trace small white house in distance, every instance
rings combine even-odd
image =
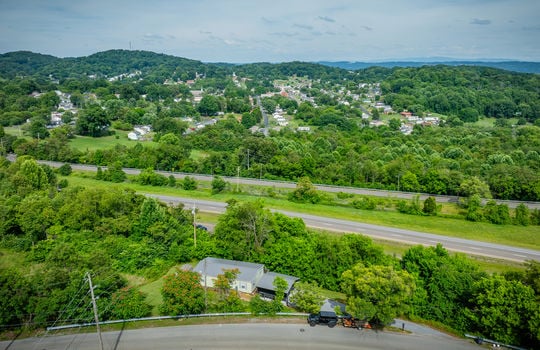
[[[207,257],[199,262],[193,270],[201,275],[201,285],[208,287],[213,287],[218,275],[223,274],[224,270],[239,269],[239,274],[236,280],[233,284],[232,288],[240,292],[249,293],[253,293],[255,290],[258,282],[264,274],[264,265],[260,264]]]

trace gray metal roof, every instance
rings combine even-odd
[[[262,269],[264,272],[264,265],[260,264],[245,262],[223,259],[208,257],[199,262],[194,269],[194,271],[200,273],[203,277],[205,274],[205,270],[207,276],[215,277],[219,274],[223,274],[223,269],[233,269],[237,268],[240,272],[237,278],[238,281],[249,281],[254,283],[258,272]]]
[[[286,281],[288,285],[288,289],[284,292],[288,293],[292,287],[295,282],[299,280],[299,278],[292,276],[282,274],[273,272],[268,272],[264,274],[264,275],[261,279],[257,284],[257,288],[261,288],[269,290],[275,291],[275,286],[274,288],[273,283],[276,277],[280,277]]]

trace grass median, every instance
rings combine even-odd
[[[151,186],[145,186],[133,182],[113,183],[95,180],[90,172],[76,172],[67,178],[70,185],[78,185],[88,187],[106,187],[115,186],[123,188],[129,188],[141,193],[155,194],[200,199],[224,202],[232,198],[242,201],[264,200],[264,207],[320,216],[411,230],[447,236],[500,244],[531,249],[540,250],[539,227],[533,226],[498,225],[482,222],[471,222],[458,218],[434,216],[423,216],[404,214],[395,211],[365,210],[356,209],[338,202],[334,205],[296,203],[286,200],[286,194],[291,190],[274,188],[270,191],[241,185],[238,192],[231,183],[231,191],[223,193],[212,195],[209,184],[199,183],[199,190],[187,191],[180,188]],[[271,192],[271,197],[265,194]]]

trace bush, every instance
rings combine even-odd
[[[65,164],[64,164],[58,168],[58,173],[63,176],[69,176],[72,172],[72,168],[69,163],[68,165],[67,163]]]
[[[420,210],[419,197],[418,195],[414,197],[408,204],[407,201],[403,200],[398,201],[396,208],[398,212],[407,214],[416,215],[422,215],[423,213],[421,209]]]
[[[288,198],[290,201],[304,203],[306,202],[315,204],[321,202],[321,197],[315,187],[311,182],[308,177],[302,177],[298,182],[295,190],[289,194]]]
[[[374,199],[367,197],[362,197],[361,199],[355,200],[351,203],[353,207],[357,209],[370,210],[374,210],[376,207],[376,203]]]
[[[484,217],[490,222],[494,224],[502,225],[510,223],[510,219],[508,207],[506,204],[501,204],[497,205],[497,203],[493,200],[489,200],[484,209]]]
[[[337,194],[337,198],[339,199],[343,199],[352,198],[354,195],[351,193],[342,192],[338,192]]]
[[[212,186],[212,194],[216,194],[220,193],[224,191],[228,183],[219,176],[214,176],[214,177],[211,184]]]
[[[258,294],[251,298],[251,299],[249,303],[249,308],[251,312],[253,315],[268,314],[274,314],[274,308],[271,302],[270,302],[263,300]]]
[[[144,317],[149,315],[153,307],[145,301],[147,295],[133,288],[124,288],[112,294],[110,319],[121,320]]]
[[[147,168],[149,169],[144,169],[138,176],[136,181],[141,184],[143,185],[162,186],[166,184],[167,184],[167,178],[161,174],[157,174],[152,168]]]
[[[187,176],[183,179],[182,184],[182,186],[184,190],[196,190],[197,188],[197,183],[194,177]]]
[[[67,179],[61,179],[58,183],[58,188],[63,189],[61,188],[66,188],[68,186],[68,182]]]
[[[125,131],[130,131],[133,129],[133,125],[127,122],[116,120],[118,121],[113,121],[111,125],[112,127],[112,128]]]
[[[516,207],[515,212],[514,223],[517,225],[528,226],[531,222],[530,217],[530,213],[529,209],[525,204],[521,203]]]
[[[435,198],[430,196],[424,201],[423,212],[428,215],[436,215],[437,213],[437,206]]]
[[[168,181],[168,186],[171,187],[175,187],[176,185],[176,178],[171,174],[170,176],[169,174]]]
[[[200,276],[197,272],[177,270],[174,274],[169,275],[164,278],[164,283],[161,292],[163,299],[163,303],[160,307],[160,312],[164,315],[174,315],[197,314],[201,313],[204,309],[204,290],[200,283]]]

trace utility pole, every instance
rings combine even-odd
[[[205,310],[205,314],[207,311],[207,271],[206,273],[207,256],[204,260],[204,292]]]
[[[236,188],[236,192],[239,192],[239,178],[240,170],[240,166],[237,166],[237,175]]]
[[[249,171],[250,167],[250,158],[249,160],[250,155],[250,151],[251,150],[247,149],[247,167]]]
[[[97,331],[100,343],[100,349],[102,350],[104,349],[103,344],[99,322],[99,320],[97,306],[94,293],[94,286],[93,288],[91,277],[89,272],[87,272],[86,275],[90,288],[91,297],[94,315],[96,326]]]
[[[194,203],[193,206],[192,210],[193,220],[193,224],[194,242],[194,248],[196,248],[197,241],[196,240],[196,208]]]

